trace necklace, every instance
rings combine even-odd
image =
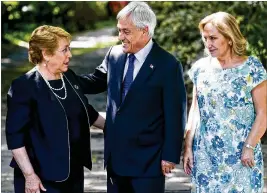
[[[56,91],[62,90],[65,86],[65,84],[62,73],[60,73],[60,78],[62,82],[62,87],[60,88],[53,88],[47,80],[49,87],[50,88],[53,90],[57,90]]]
[[[53,88],[43,75],[39,70],[39,69],[36,68],[37,70],[40,74],[44,80],[47,85],[48,86],[55,96],[62,100],[66,99],[67,97],[67,91],[65,83],[63,77],[62,73],[60,74],[60,78],[62,81],[62,87],[58,89],[59,88]],[[64,87],[64,97],[60,97],[59,95],[54,92],[54,90],[57,91],[62,90]]]
[[[61,89],[65,88],[65,84],[62,73],[60,73],[60,78],[62,82],[62,87],[60,88],[53,88],[47,80],[48,86],[48,87],[52,89],[53,90],[63,90]]]

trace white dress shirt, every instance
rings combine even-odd
[[[133,55],[135,55],[134,68],[133,80],[134,80],[142,66],[148,55],[152,48],[153,44],[152,37],[150,40],[144,48],[143,48],[138,52]],[[124,70],[123,80],[124,80],[126,73],[128,69],[129,61],[129,55],[131,54],[128,54]]]

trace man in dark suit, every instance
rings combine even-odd
[[[111,47],[101,65],[97,67],[94,73],[87,76],[83,86],[88,88],[93,85],[97,84],[100,91],[107,89],[107,109],[105,135],[105,165],[107,166],[108,178],[108,192],[131,193],[163,193],[165,185],[165,174],[170,173],[177,163],[179,163],[183,137],[186,115],[186,92],[184,84],[182,68],[181,64],[169,53],[161,48],[152,38],[156,24],[156,17],[154,13],[146,3],[140,2],[132,2],[119,12],[117,17],[118,21],[117,27],[119,32],[119,39],[122,43],[122,45]]]

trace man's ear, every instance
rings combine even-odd
[[[143,33],[148,35],[149,33],[148,26],[145,26],[145,28],[143,28]]]

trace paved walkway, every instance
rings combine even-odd
[[[103,134],[98,130],[92,129],[92,145],[93,167],[92,171],[85,169],[85,191],[90,192],[99,193],[106,192],[106,173],[103,168]],[[5,135],[4,131],[5,127],[5,114],[6,104],[2,103],[1,132],[1,138],[2,142],[1,151],[2,155],[1,160],[1,170],[2,168],[1,176],[2,186],[1,184],[2,193],[9,193],[13,192],[13,176],[12,169],[8,166],[11,159],[11,152],[7,150]],[[88,73],[92,72],[97,65],[101,63],[108,49],[109,48],[104,48],[106,49],[101,49],[89,54],[82,55],[77,57],[75,56],[72,58],[70,66],[77,74]],[[189,177],[185,175],[180,164],[176,168],[170,176],[166,177],[166,192],[171,193],[186,193],[190,191],[190,181]],[[112,41],[114,40],[114,29],[109,28],[94,32],[89,32],[81,34],[78,36],[74,37],[74,40],[79,42],[74,43],[77,45],[84,45],[85,41],[89,45],[90,41],[97,41],[104,37],[104,39],[110,36]],[[95,95],[89,95],[88,97],[91,104],[100,112],[104,112],[106,105],[106,93],[103,93]],[[2,60],[3,67],[12,67],[8,64],[16,64],[15,66],[19,65],[22,60],[27,60],[27,52],[24,50],[22,55],[17,54],[10,60],[6,63]],[[267,160],[267,145],[264,145],[264,159]],[[266,187],[264,192],[267,192],[267,188]],[[267,177],[267,168],[265,174]]]

